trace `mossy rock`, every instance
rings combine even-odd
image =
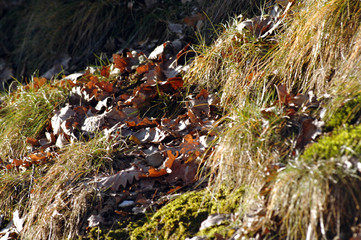
[[[201,224],[208,216],[211,205],[211,199],[209,195],[204,193],[204,190],[199,192],[190,192],[182,195],[159,210],[150,218],[148,222],[134,230],[131,235],[131,239],[184,239],[197,233]]]

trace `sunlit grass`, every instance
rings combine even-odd
[[[26,86],[19,86],[16,91],[9,93],[4,96],[4,101],[1,105],[0,114],[0,147],[1,145],[0,157],[5,160],[20,158],[26,154],[26,138],[29,137],[35,138],[44,128],[47,123],[49,117],[57,106],[65,101],[66,97],[64,90],[57,87],[52,86],[50,82],[46,83],[42,86],[38,87],[34,87],[34,82],[32,82]]]

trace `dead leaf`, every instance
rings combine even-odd
[[[38,78],[40,77],[34,77],[33,80],[33,85],[34,89],[38,89],[42,86],[46,84],[48,80],[46,78],[42,77]]]
[[[101,70],[100,71],[101,76],[108,78],[110,74],[110,66],[102,66]]]
[[[61,130],[61,124],[69,118],[75,114],[73,113],[75,113],[70,105],[66,105],[66,106],[62,108],[58,111],[56,111],[54,115],[51,119],[51,125],[53,129],[53,133],[56,135],[60,134]]]
[[[39,147],[40,145],[38,140],[37,139],[28,137],[26,140],[26,142],[30,144],[34,147]]]
[[[175,160],[172,166],[172,172],[167,176],[165,178],[166,181],[171,184],[175,183],[180,180],[185,184],[189,184],[194,182],[198,167],[194,162],[186,163],[188,164],[183,163],[182,164],[180,160]]]
[[[116,68],[120,69],[121,74],[122,73],[126,71],[131,72],[131,66],[129,66],[129,62],[127,58],[119,55],[120,54],[113,54],[113,58],[114,64]]]
[[[110,176],[102,177],[95,179],[95,183],[100,187],[107,188],[111,188],[111,190],[115,191],[119,190],[120,185],[121,186],[126,189],[127,184],[132,184],[134,180],[134,179],[139,180],[139,178],[143,173],[139,168],[134,165],[134,166],[125,170],[119,171],[119,172],[115,174]]]

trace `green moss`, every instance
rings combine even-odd
[[[88,236],[90,240],[107,240],[124,239],[129,239],[129,233],[128,233],[125,228],[121,228],[113,230],[107,231],[99,227],[95,227],[91,229]]]
[[[202,221],[204,221],[208,216],[211,205],[210,201],[211,199],[209,194],[204,194],[204,190],[199,192],[190,192],[182,195],[156,212],[147,223],[142,226],[137,228],[132,232],[131,239],[182,239],[194,235],[198,230]]]
[[[336,131],[331,135],[322,137],[317,143],[313,144],[305,150],[304,154],[302,155],[302,159],[306,160],[329,159],[335,157],[347,155],[354,156],[361,156],[361,125],[357,125],[359,126],[348,127],[344,129]]]
[[[228,188],[223,187],[218,191],[212,199],[212,204],[210,213],[212,214],[219,213],[230,213],[235,211],[238,210],[239,205],[244,192],[245,192],[245,188],[243,187],[238,188],[233,190]]]
[[[216,225],[209,228],[204,229],[201,231],[197,233],[197,236],[205,237],[208,239],[216,239],[217,235],[219,235],[225,238],[230,237],[233,235],[234,231],[234,229],[230,228],[229,224],[230,224],[229,222],[225,221],[220,225]]]
[[[335,113],[332,114],[329,121],[326,122],[325,131],[330,131],[335,128],[342,125],[343,124],[354,124],[361,116],[361,95],[359,95],[343,104],[343,106],[337,109]]]
[[[205,190],[194,192],[185,193],[159,210],[143,224],[138,222],[139,227],[131,223],[128,228],[133,230],[131,234],[131,239],[184,239],[195,235],[204,234],[208,236],[213,237],[215,233],[222,234],[227,234],[230,230],[229,223],[225,222],[220,226],[217,225],[208,229],[202,230],[202,232],[198,233],[202,221],[206,220],[209,214],[220,213],[231,213],[238,209],[244,191],[244,187],[234,190],[223,188],[214,194]]]

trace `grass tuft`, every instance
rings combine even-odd
[[[99,195],[95,187],[90,183],[89,179],[98,173],[100,169],[108,172],[112,171],[112,154],[114,150],[111,146],[113,143],[99,137],[97,137],[86,143],[75,143],[69,146],[65,149],[54,159],[54,163],[47,168],[46,172],[37,178],[32,191],[31,196],[27,205],[28,212],[27,221],[24,227],[22,239],[56,239],[66,237],[72,239],[85,233],[80,231],[82,231],[87,224],[86,219],[92,208],[99,199]]]
[[[46,124],[50,115],[57,106],[65,101],[66,97],[66,93],[63,90],[53,86],[48,82],[41,86],[36,86],[36,84],[33,80],[28,86],[19,86],[17,91],[4,95],[4,103],[1,103],[0,114],[0,143],[1,149],[0,156],[3,160],[16,159],[22,158],[27,152],[26,145],[26,138],[31,137],[35,138],[42,131]]]

